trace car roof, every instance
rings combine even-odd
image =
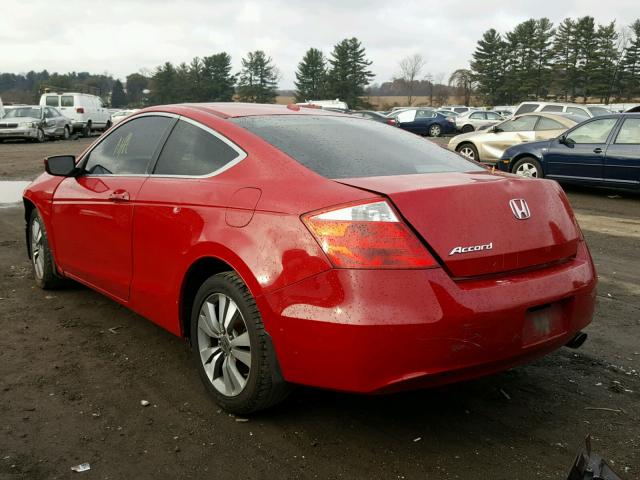
[[[565,114],[558,114],[543,112],[530,112],[518,115],[514,118],[518,118],[526,116],[539,116],[551,119],[557,121],[567,127],[570,127],[576,124],[588,119],[587,117],[582,117],[577,115]]]
[[[234,102],[219,102],[215,103],[198,103],[157,106],[146,109],[143,111],[151,111],[181,109],[186,109],[195,110],[215,115],[222,118],[233,118],[251,116],[284,115],[308,115],[341,116],[346,115],[338,112],[326,110],[319,108],[312,108],[291,104],[287,105],[265,104],[246,103]]]

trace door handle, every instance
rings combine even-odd
[[[598,147],[596,147],[593,151],[594,153],[599,154],[603,152],[602,148]]]
[[[129,194],[126,190],[120,189],[114,191],[109,194],[109,200],[116,202],[126,202],[130,200],[130,198]]]

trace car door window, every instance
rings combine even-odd
[[[607,118],[589,122],[576,128],[567,135],[566,140],[572,143],[581,144],[596,144],[605,143],[610,133],[618,120],[614,118]]]
[[[499,114],[491,112],[487,112],[485,115],[488,120],[500,120],[501,118],[501,116]]]
[[[435,112],[428,110],[418,110],[416,114],[416,118],[431,118],[435,117]]]
[[[615,141],[615,144],[640,144],[640,118],[627,118],[624,122],[619,132]]]
[[[167,130],[175,122],[172,118],[161,116],[145,116],[130,121],[109,133],[104,140],[91,151],[83,168],[91,175],[105,175],[112,174],[125,175],[146,174],[148,165],[154,157]]]
[[[485,119],[485,114],[482,112],[475,112],[470,115],[470,119],[479,120]]]
[[[563,108],[563,106],[561,105],[548,105],[544,107],[543,107],[541,111],[544,112],[562,112]]]
[[[526,104],[522,104],[515,113],[515,115],[519,115],[525,113],[529,113],[535,111],[538,107],[539,105],[535,103],[528,103]]]
[[[545,117],[541,117],[535,128],[536,131],[555,130],[563,130],[567,128],[561,124],[561,123],[551,119]]]
[[[44,118],[49,119],[55,117],[55,115],[53,109],[49,108],[45,108],[44,117]]]
[[[414,122],[416,115],[416,111],[414,110],[410,110],[408,111],[404,111],[397,115],[397,121],[400,123]]]
[[[46,105],[55,107],[59,106],[59,97],[56,95],[51,95],[46,97]]]
[[[234,146],[227,140],[217,136],[208,129],[180,120],[171,133],[159,157],[153,173],[155,175],[203,176],[214,173],[237,159],[244,158],[245,154],[239,148]]]
[[[525,131],[533,131],[536,123],[539,117],[535,115],[528,115],[504,122],[498,126],[503,132]]]
[[[63,95],[60,100],[61,104],[61,107],[73,107],[74,105],[74,97],[69,95]]]

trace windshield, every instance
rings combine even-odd
[[[26,117],[35,118],[41,118],[41,108],[37,107],[23,107],[21,108],[14,108],[7,111],[4,118],[28,118]]]
[[[258,136],[310,169],[327,178],[349,178],[429,173],[483,171],[483,168],[417,135],[380,123],[349,117],[298,115],[235,117],[234,122]]]

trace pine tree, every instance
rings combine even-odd
[[[134,73],[126,76],[127,104],[138,107],[143,105],[143,91],[148,88],[149,79],[143,75],[138,73]]]
[[[330,67],[328,74],[328,92],[331,96],[339,99],[347,103],[350,108],[356,108],[365,104],[360,97],[364,94],[364,90],[374,76],[372,72],[368,69],[372,62],[367,60],[364,48],[359,40],[355,38],[345,39],[335,45],[329,60]]]
[[[632,36],[628,44],[624,50],[624,55],[621,67],[620,81],[621,91],[623,96],[627,101],[631,101],[636,96],[640,96],[640,19],[634,22],[631,26],[631,32]]]
[[[580,47],[578,51],[577,74],[576,82],[577,90],[583,98],[585,104],[593,89],[593,75],[598,62],[597,53],[597,49],[596,26],[594,18],[590,16],[586,16],[577,20],[576,25],[576,34]]]
[[[120,80],[116,80],[113,87],[111,95],[111,106],[114,108],[120,108],[125,106],[127,102],[126,95],[124,91],[123,86]]]
[[[478,93],[482,94],[491,105],[496,105],[502,102],[503,97],[503,93],[505,70],[505,55],[506,45],[499,33],[495,29],[491,29],[484,33],[482,39],[478,41],[478,45],[473,55],[473,60],[471,63],[471,68],[474,76],[474,80],[478,85],[477,89]]]
[[[533,49],[536,67],[534,85],[536,98],[543,98],[547,96],[549,92],[549,86],[551,78],[551,71],[553,59],[552,40],[555,34],[555,30],[551,21],[547,18],[542,18],[536,21]]]
[[[596,60],[593,71],[592,78],[592,95],[599,97],[601,103],[608,103],[613,93],[614,87],[617,81],[619,59],[620,53],[617,48],[616,43],[618,36],[615,26],[615,21],[607,25],[600,25],[597,30],[596,37],[597,46],[595,54]]]
[[[325,98],[326,94],[327,71],[326,66],[326,61],[321,50],[313,48],[310,48],[305,54],[296,71],[296,80],[294,84],[296,88],[295,95],[296,101],[301,102],[308,100],[317,100]]]
[[[266,56],[264,52],[260,50],[248,53],[247,57],[242,59],[242,70],[239,77],[238,89],[238,93],[240,100],[254,103],[275,103],[277,82],[279,76],[276,67],[274,66],[271,58]]]
[[[560,23],[553,42],[554,64],[554,76],[556,79],[556,86],[565,101],[575,96],[575,82],[577,74],[577,64],[579,44],[577,39],[575,22],[571,18],[567,18]]]
[[[154,104],[164,104],[173,103],[176,97],[175,90],[177,77],[176,68],[169,62],[167,62],[161,66],[157,67],[151,80],[151,96],[150,101]]]
[[[231,74],[231,57],[226,52],[223,52],[203,58],[204,81],[204,96],[203,101],[232,101],[235,90],[236,76]]]
[[[198,57],[194,57],[188,67],[187,72],[188,85],[186,98],[182,101],[201,102],[206,100],[206,96],[204,90],[204,68],[202,60]]]

